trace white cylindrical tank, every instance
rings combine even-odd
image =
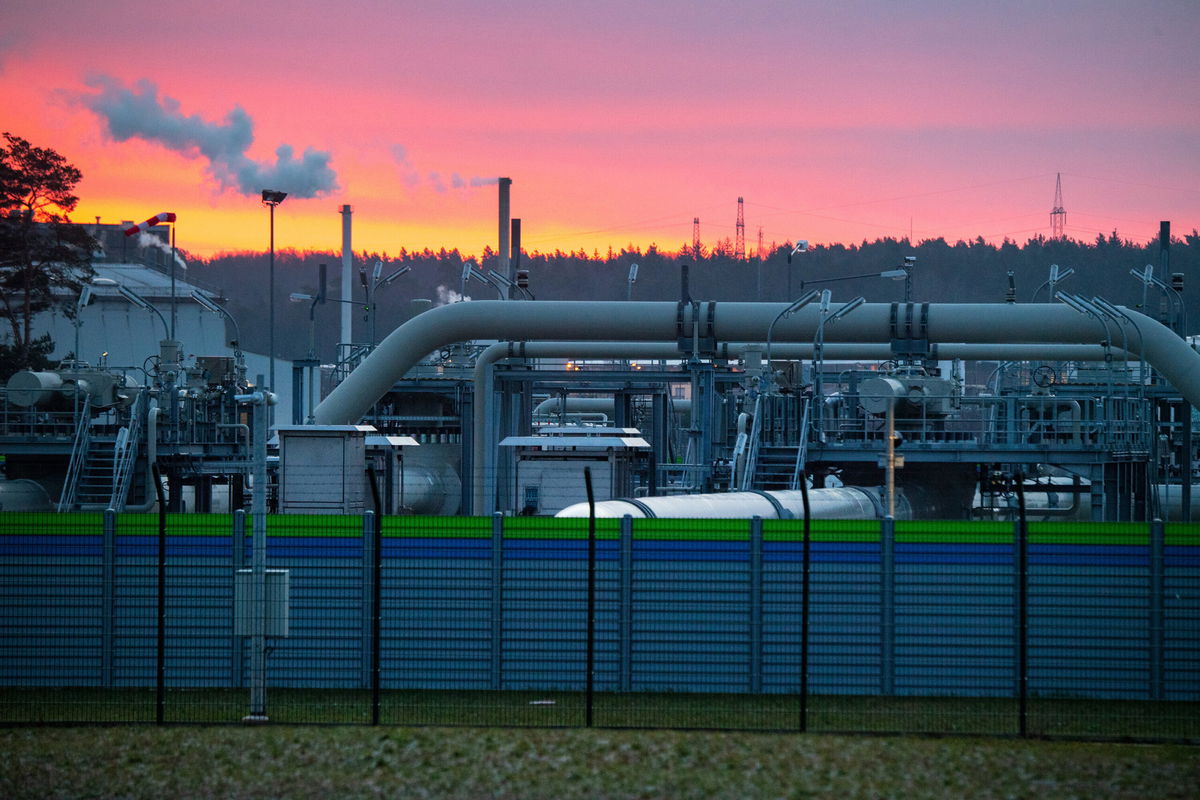
[[[12,375],[7,382],[8,398],[12,404],[21,407],[35,407],[49,404],[58,398],[64,382],[61,376],[54,372],[39,372],[23,370]]]
[[[49,496],[45,489],[35,481],[26,479],[0,481],[0,512],[37,512],[52,510]]]

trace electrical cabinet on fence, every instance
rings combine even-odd
[[[290,575],[287,569],[266,569],[265,574],[265,608],[262,613],[266,619],[265,635],[269,637],[289,637],[289,603]],[[260,615],[256,612],[254,600],[254,577],[252,569],[238,569],[235,574],[235,611],[234,636],[255,636],[255,620]]]

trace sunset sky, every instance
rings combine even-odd
[[[738,196],[745,197],[746,249],[755,250],[760,226],[766,241],[856,242],[883,237],[1016,239],[1048,233],[1056,173],[1062,174],[1068,236],[1089,240],[1104,231],[1147,242],[1168,219],[1178,235],[1200,227],[1200,10],[1194,0],[1037,3],[965,0],[741,0],[737,2],[512,0],[177,1],[4,0],[0,7],[0,128],[57,150],[84,171],[75,221],[140,221],[163,210],[178,213],[178,245],[199,255],[266,247],[268,218],[258,199],[263,187],[292,192],[275,216],[278,248],[338,249],[341,241],[340,205],[354,206],[354,248],[381,251],[449,246],[474,254],[497,242],[495,176],[512,177],[512,214],[523,219],[525,249],[597,250],[653,242],[670,251],[692,238],[692,217],[700,217],[704,242],[734,236]]]

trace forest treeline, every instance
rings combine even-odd
[[[631,292],[627,280],[632,263],[640,265],[631,294],[634,300],[677,301],[681,296],[681,264],[689,267],[689,294],[693,300],[784,302],[811,288],[829,288],[836,302],[862,295],[872,302],[902,302],[905,281],[879,278],[876,273],[901,268],[906,257],[916,257],[911,279],[914,302],[1006,302],[1012,285],[1016,302],[1049,301],[1046,283],[1052,264],[1075,272],[1058,286],[1062,290],[1138,308],[1148,298],[1148,312],[1157,317],[1162,296],[1156,289],[1145,295],[1142,283],[1129,273],[1153,263],[1158,278],[1181,272],[1185,279],[1184,300],[1192,307],[1200,287],[1200,234],[1195,231],[1174,239],[1165,255],[1157,239],[1142,244],[1123,239],[1115,232],[1090,242],[1035,237],[1024,243],[928,239],[913,245],[907,240],[886,238],[854,245],[816,245],[788,261],[792,243],[776,246],[763,259],[737,260],[722,243],[712,251],[702,248],[697,259],[687,246],[676,252],[630,246],[606,252],[524,252],[521,266],[530,272],[530,291],[539,300],[624,300]],[[457,299],[464,262],[486,271],[497,266],[496,254],[488,248],[481,257],[465,257],[456,250],[401,251],[395,254],[356,251],[353,268],[365,267],[369,276],[376,261],[383,262],[383,276],[407,264],[412,270],[377,292],[377,329],[380,339],[412,314],[412,299],[428,299],[436,306]],[[265,353],[268,334],[266,307],[269,263],[266,253],[234,253],[190,262],[189,275],[203,286],[219,290],[238,319],[247,349]],[[276,251],[277,337],[283,358],[302,358],[308,351],[310,304],[288,302],[288,294],[316,292],[319,264],[327,263],[329,298],[340,298],[341,255],[333,252]],[[315,308],[317,356],[326,362],[335,357],[342,303],[330,302]],[[355,342],[369,340],[364,292],[355,274],[353,288]],[[497,291],[473,279],[464,288],[471,299],[496,299]],[[866,273],[872,277],[841,280]]]

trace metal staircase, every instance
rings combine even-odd
[[[113,494],[114,470],[116,459],[114,450],[116,441],[116,437],[93,435],[83,456],[82,465],[74,491],[74,510],[104,510],[109,507]]]

